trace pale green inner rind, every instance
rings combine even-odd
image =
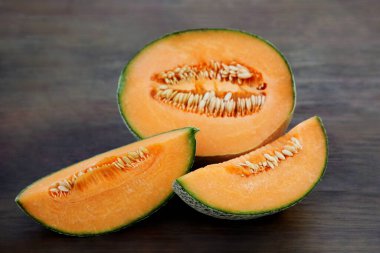
[[[173,191],[161,202],[157,206],[153,207],[150,211],[137,218],[133,221],[107,230],[94,232],[87,232],[77,233],[69,231],[65,231],[61,229],[53,227],[48,224],[44,223],[44,221],[37,218],[30,214],[26,208],[24,207],[19,199],[22,194],[30,187],[31,187],[36,183],[41,180],[55,173],[55,172],[41,178],[25,188],[16,196],[15,201],[21,210],[30,217],[45,227],[60,234],[64,234],[65,235],[82,237],[98,235],[105,234],[118,231],[124,228],[132,225],[148,217],[158,210],[161,207],[167,203],[169,199],[174,195]],[[190,170],[193,165],[196,151],[196,142],[195,135],[199,130],[195,128],[191,127],[185,127],[187,128],[176,129],[168,132],[175,131],[183,129],[188,129],[188,134],[189,144],[190,150],[189,159],[182,174],[186,174]]]
[[[292,80],[293,100],[293,105],[288,115],[289,115],[290,119],[295,109],[296,103],[296,87],[293,73],[289,63],[283,54],[272,43],[257,35],[246,32],[245,31],[229,29],[217,28],[202,28],[198,29],[194,29],[179,31],[173,33],[167,34],[162,37],[155,40],[149,43],[134,55],[132,58],[123,69],[119,78],[117,94],[118,104],[120,114],[124,122],[132,134],[137,138],[142,139],[146,137],[141,133],[139,133],[137,129],[133,126],[132,122],[128,121],[128,118],[122,107],[122,102],[124,90],[127,84],[127,75],[130,67],[135,59],[137,59],[139,54],[141,53],[150,46],[160,41],[170,37],[189,32],[197,32],[220,31],[225,31],[239,33],[250,36],[254,37],[264,42],[273,48],[277,52],[287,65]],[[202,158],[212,158],[217,156],[199,156]],[[238,154],[233,154],[232,156],[240,155]]]
[[[215,210],[219,212],[223,213],[227,215],[231,215],[235,214],[241,216],[241,215],[254,216],[258,215],[262,216],[278,212],[288,208],[296,204],[306,197],[315,187],[321,180],[325,172],[327,166],[328,154],[328,138],[324,127],[322,121],[320,117],[316,116],[316,120],[318,120],[319,124],[324,135],[325,141],[325,162],[322,169],[321,168],[321,173],[317,180],[309,189],[304,195],[292,202],[285,204],[274,209],[263,210],[257,211],[253,210],[249,211],[241,211],[239,212],[228,210],[214,206],[206,201],[202,199],[202,197],[197,195],[191,191],[189,187],[179,177],[176,181],[183,189],[187,194],[200,203],[205,206],[212,210]]]

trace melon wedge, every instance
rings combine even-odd
[[[299,124],[285,135],[271,143],[247,154],[225,162],[204,167],[183,176],[176,180],[174,187],[176,194],[189,205],[202,213],[219,218],[228,219],[250,219],[274,213],[285,209],[295,204],[304,198],[315,186],[321,178],[326,168],[328,152],[327,138],[320,117],[313,117]]]
[[[118,102],[121,115],[127,125],[134,134],[142,138],[172,129],[188,126],[198,127],[201,131],[197,136],[197,156],[209,160],[226,160],[240,155],[270,142],[284,133],[291,119],[295,105],[295,83],[290,66],[280,51],[269,42],[258,36],[240,31],[223,29],[200,29],[183,31],[167,35],[149,44],[133,57],[123,70],[119,79]]]
[[[114,231],[140,220],[146,217],[161,206],[172,194],[172,185],[174,180],[188,171],[192,165],[195,152],[195,128],[183,128],[159,135],[125,146],[98,155],[58,171],[39,180],[27,187],[17,196],[15,201],[26,213],[46,227],[63,234],[82,236],[98,234]]]

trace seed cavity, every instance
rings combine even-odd
[[[149,157],[150,153],[148,149],[144,147],[140,147],[137,150],[129,152],[113,159],[109,162],[103,163],[81,170],[70,176],[52,184],[49,186],[48,191],[49,195],[53,197],[59,197],[66,196],[75,188],[75,184],[78,179],[84,175],[92,172],[96,170],[108,168],[110,169],[114,168],[119,170],[125,172],[130,169],[136,168],[144,161]]]
[[[274,169],[280,165],[280,163],[286,161],[287,157],[292,157],[296,154],[299,153],[302,148],[302,145],[298,138],[292,136],[282,148],[278,150],[274,150],[270,152],[265,152],[263,155],[263,159],[257,163],[253,163],[247,160],[237,165],[239,172],[241,176],[248,176],[255,175],[262,172],[272,169]]]
[[[205,63],[194,65],[189,65],[179,66],[170,70],[153,75],[151,79],[160,84],[153,86],[151,94],[154,99],[186,112],[200,114],[212,117],[235,117],[251,115],[260,111],[265,103],[266,97],[265,90],[267,86],[260,72],[250,67],[240,63],[232,62],[212,61]],[[201,83],[207,80],[217,80],[220,82],[227,82],[234,85],[238,85],[238,91],[222,91],[215,86],[218,84],[214,84],[214,90],[203,88]],[[182,83],[194,82],[194,89],[180,89]]]

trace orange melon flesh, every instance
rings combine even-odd
[[[274,212],[290,206],[302,198],[314,187],[321,177],[325,169],[327,157],[327,142],[324,130],[319,117],[313,117],[301,123],[285,135],[273,142],[250,153],[240,157],[218,164],[210,165],[180,177],[177,182],[182,188],[190,196],[211,209],[210,213],[212,213],[212,209],[229,214],[242,214],[241,219],[246,214],[251,214],[255,215]],[[296,137],[302,145],[302,149],[292,157],[286,157],[285,161],[280,161],[277,167],[255,174],[247,176],[243,174],[238,165],[247,160],[253,163],[263,159],[263,154],[267,153],[271,154],[273,150],[281,150],[291,137]]]
[[[98,234],[111,231],[129,224],[146,216],[162,204],[172,193],[171,185],[176,178],[182,175],[191,167],[195,150],[194,136],[195,130],[191,128],[185,128],[163,134],[106,152],[58,171],[32,184],[19,194],[16,201],[27,213],[38,221],[52,229],[65,234],[80,235]],[[138,166],[124,171],[104,169],[95,170],[78,178],[71,193],[66,196],[53,198],[48,191],[49,185],[73,174],[84,168],[92,166],[97,163],[103,163],[110,159],[142,147],[149,149],[149,157]]]
[[[291,119],[295,103],[295,89],[291,71],[284,57],[270,44],[259,37],[238,31],[207,29],[205,30],[194,30],[181,32],[166,36],[150,44],[136,55],[125,68],[120,78],[118,95],[120,111],[125,121],[133,132],[142,138],[175,128],[187,126],[194,126],[201,130],[197,137],[197,156],[205,157],[236,156],[267,143],[283,134]],[[229,63],[235,61],[251,67],[260,72],[268,85],[265,90],[258,91],[254,88],[254,92],[266,94],[266,100],[260,111],[250,115],[235,117],[210,117],[204,114],[186,112],[160,102],[152,97],[152,89],[160,84],[152,78],[157,74],[180,66],[189,65],[206,64],[212,60]],[[205,90],[210,91],[220,90],[237,92],[247,88],[226,81],[220,82],[212,78],[211,80],[204,80],[183,82],[179,85],[173,85],[174,88],[181,87],[185,89],[196,89],[196,86],[203,85]]]

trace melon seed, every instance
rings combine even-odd
[[[281,153],[277,151],[275,151],[275,154],[279,159],[284,160],[285,160],[285,156]]]
[[[286,149],[283,149],[282,152],[284,155],[292,157],[290,156],[293,156],[293,153]]]
[[[62,185],[59,185],[58,188],[60,191],[65,192],[69,192],[69,189]]]

